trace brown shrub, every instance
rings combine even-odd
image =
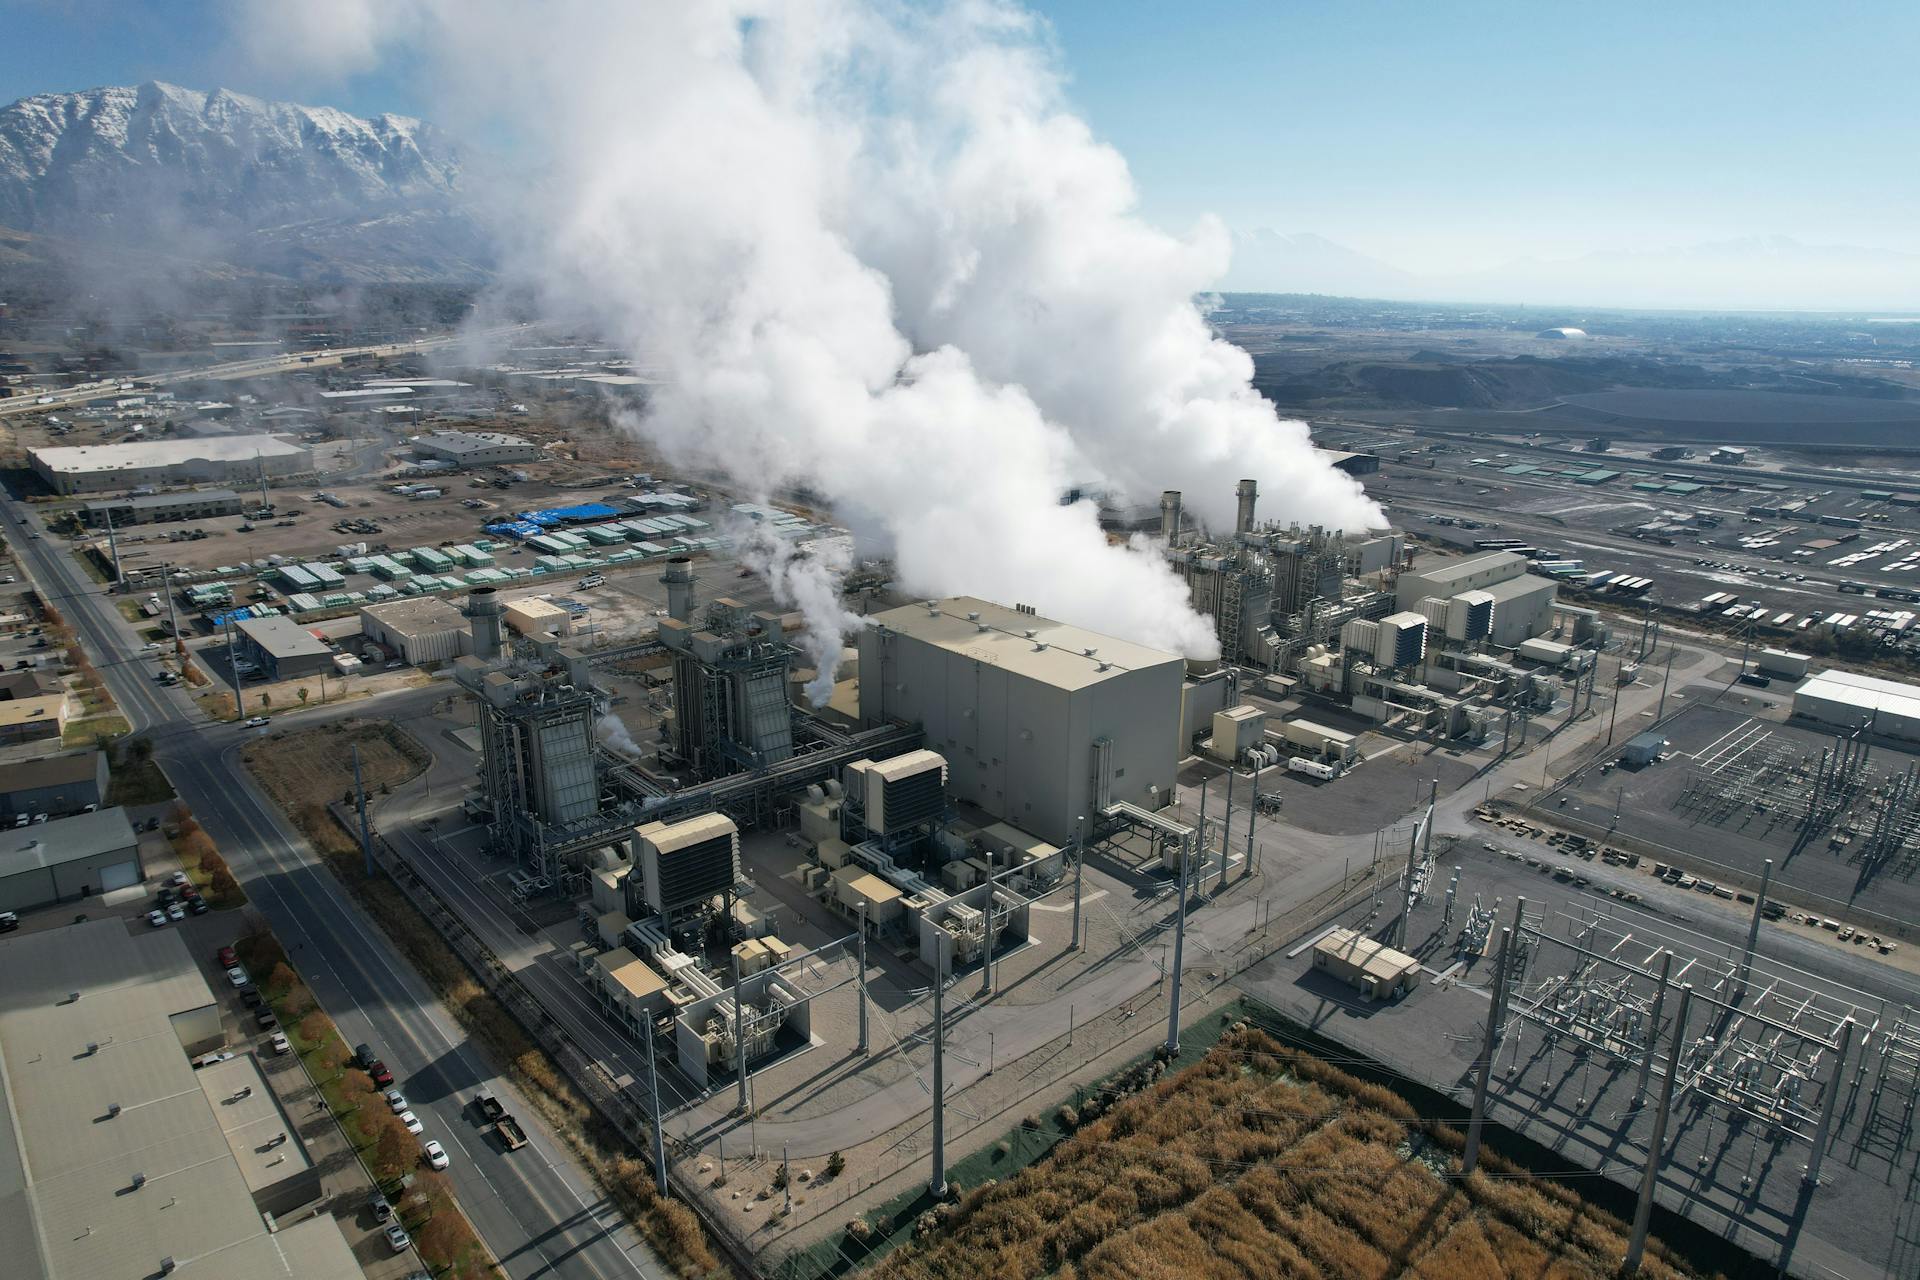
[[[345,1046],[336,1040],[328,1039],[333,1025],[325,1015],[317,1011],[310,1011],[300,1018],[297,1027],[297,1032],[304,1043],[311,1045],[321,1045],[323,1062],[329,1051],[337,1048],[344,1060]]]
[[[397,1117],[390,1114],[376,1123],[377,1134],[370,1162],[377,1178],[383,1182],[391,1182],[403,1176],[419,1157],[420,1151],[413,1138]]]

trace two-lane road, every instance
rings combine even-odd
[[[148,734],[171,782],[216,843],[348,1039],[377,1045],[432,1136],[440,1139],[454,1158],[449,1172],[463,1207],[486,1243],[516,1280],[553,1276],[598,1280],[664,1277],[670,1273],[506,1082],[497,1078],[439,1002],[252,783],[237,759],[248,729],[205,722],[183,692],[155,684],[149,658],[108,597],[49,537],[31,538],[42,526],[17,504],[6,502],[5,529],[39,588],[77,631],[134,730]],[[483,1085],[500,1093],[526,1124],[531,1144],[510,1154],[482,1134],[466,1104]],[[426,688],[381,700],[380,714],[399,716],[424,708],[440,691]],[[300,713],[311,720],[369,710],[364,703]]]

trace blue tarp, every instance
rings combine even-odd
[[[515,520],[491,523],[484,526],[486,532],[512,538],[521,541],[537,536],[542,533],[542,526],[531,522]]]
[[[516,513],[518,520],[546,527],[565,524],[586,523],[616,518],[624,513],[609,505],[598,502]]]

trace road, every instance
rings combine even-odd
[[[475,1228],[514,1280],[553,1276],[597,1280],[671,1275],[512,1087],[489,1068],[444,1008],[253,784],[236,757],[249,731],[238,725],[207,723],[183,692],[154,684],[150,663],[104,590],[73,562],[54,538],[31,538],[41,527],[23,507],[4,502],[4,527],[36,585],[76,630],[135,732],[146,732],[169,779],[217,845],[350,1043],[376,1044],[428,1129],[454,1156],[449,1176]],[[526,1125],[531,1145],[510,1155],[482,1135],[466,1103],[483,1085],[499,1093]],[[438,690],[423,689],[381,700],[380,714],[404,719],[423,712]],[[304,721],[368,712],[365,703],[300,712]]]

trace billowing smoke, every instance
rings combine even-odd
[[[816,539],[799,548],[755,524],[737,531],[740,560],[767,578],[774,597],[782,606],[798,610],[805,624],[798,648],[812,661],[816,674],[804,688],[810,704],[818,709],[830,699],[845,636],[867,624],[866,620],[842,606],[839,587],[852,565],[852,549],[845,539]]]
[[[609,713],[600,718],[595,724],[595,737],[612,750],[626,756],[637,758],[642,754],[641,748],[632,737],[627,727],[617,715]]]
[[[334,66],[390,38],[441,87],[437,116],[469,137],[508,136],[529,173],[491,185],[511,275],[537,292],[554,316],[607,333],[670,380],[637,427],[675,463],[719,466],[743,487],[763,493],[801,482],[826,495],[849,526],[887,541],[906,585],[928,595],[975,594],[1198,657],[1216,652],[1211,627],[1191,610],[1184,587],[1147,548],[1110,541],[1089,504],[1059,505],[1068,484],[1096,479],[1138,500],[1181,487],[1191,510],[1224,525],[1241,475],[1259,480],[1267,514],[1353,528],[1380,523],[1378,508],[1310,451],[1304,424],[1281,421],[1251,387],[1251,359],[1213,336],[1193,301],[1227,266],[1227,237],[1210,221],[1179,239],[1142,222],[1125,162],[1067,109],[1042,26],[1021,8],[988,0],[910,5],[867,0],[511,4],[506,0],[416,0],[366,9],[244,4],[250,31],[281,60],[301,50],[300,23],[368,20],[365,29],[328,31],[321,46]]]

